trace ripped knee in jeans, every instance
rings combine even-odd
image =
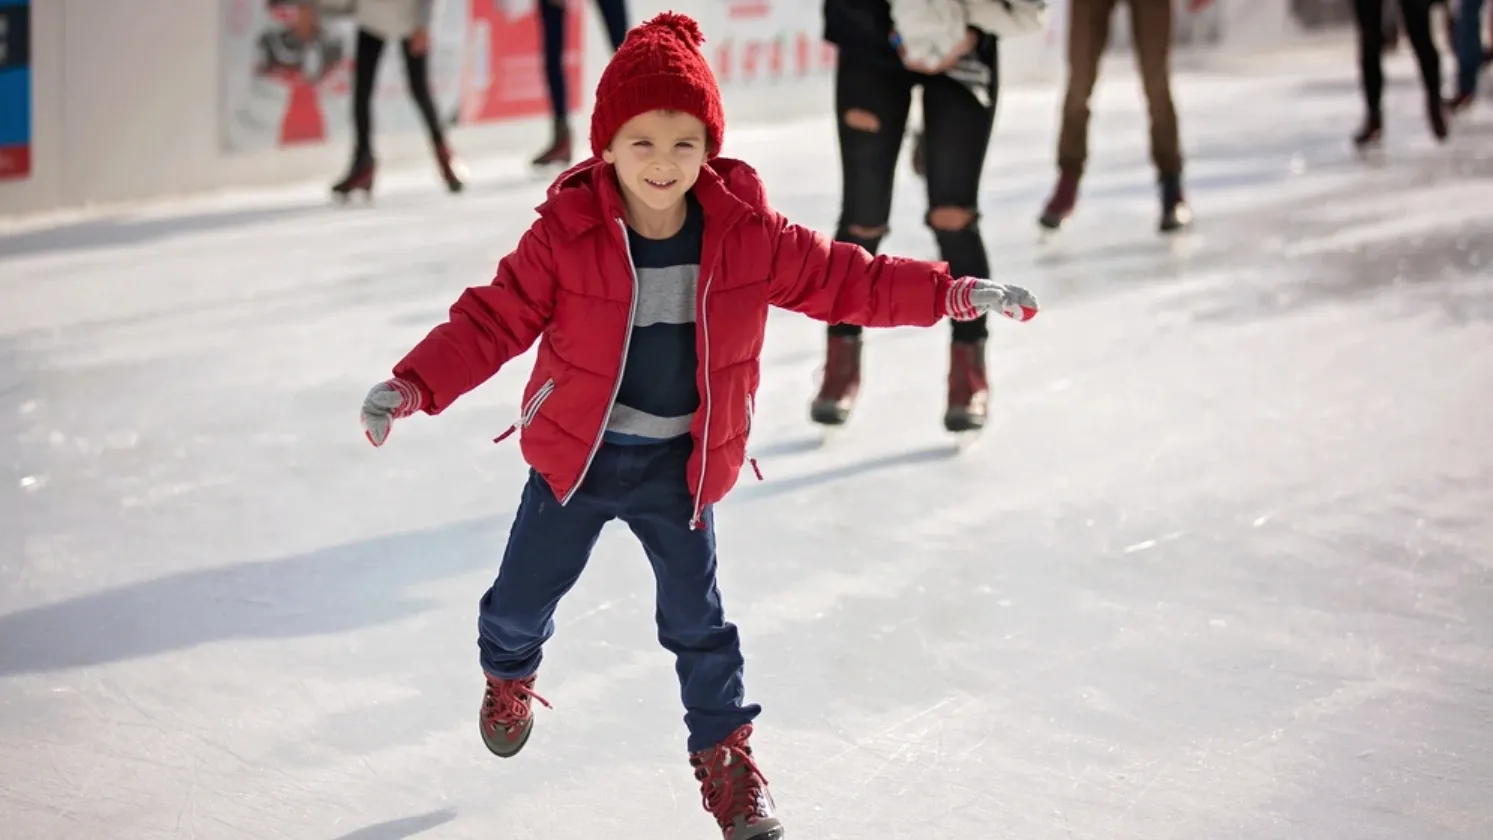
[[[954,232],[968,229],[974,225],[978,219],[978,211],[972,208],[953,206],[939,206],[930,209],[926,217],[927,225],[936,231]]]
[[[879,132],[881,128],[881,121],[875,114],[867,110],[859,108],[851,108],[844,111],[843,118],[846,125],[850,128],[871,133]]]

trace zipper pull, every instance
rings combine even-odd
[[[758,481],[761,481],[765,480],[756,458],[749,456],[747,459]]]
[[[493,439],[493,443],[501,443],[517,431],[519,425],[515,423],[511,425],[503,432],[500,435]]]

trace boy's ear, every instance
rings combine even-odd
[[[615,156],[609,146],[608,148],[604,149],[601,156],[604,161],[609,164],[615,164]]]

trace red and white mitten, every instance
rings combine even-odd
[[[954,320],[972,320],[990,311],[997,311],[1006,317],[1023,322],[1033,319],[1039,310],[1038,302],[1031,292],[1021,287],[980,278],[964,277],[953,281],[948,290],[945,302],[946,314]]]
[[[423,398],[420,388],[413,383],[399,378],[393,378],[374,386],[369,392],[362,406],[361,421],[367,438],[376,447],[381,446],[389,436],[394,419],[410,416],[421,409]]]

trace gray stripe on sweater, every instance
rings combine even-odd
[[[680,436],[689,433],[694,414],[683,415],[675,417],[661,417],[626,406],[617,402],[613,407],[605,430],[619,433],[663,440]]]
[[[633,323],[633,327],[645,327],[657,324],[689,324],[695,322],[696,291],[699,271],[698,265],[680,265],[664,268],[638,268],[639,296]]]

